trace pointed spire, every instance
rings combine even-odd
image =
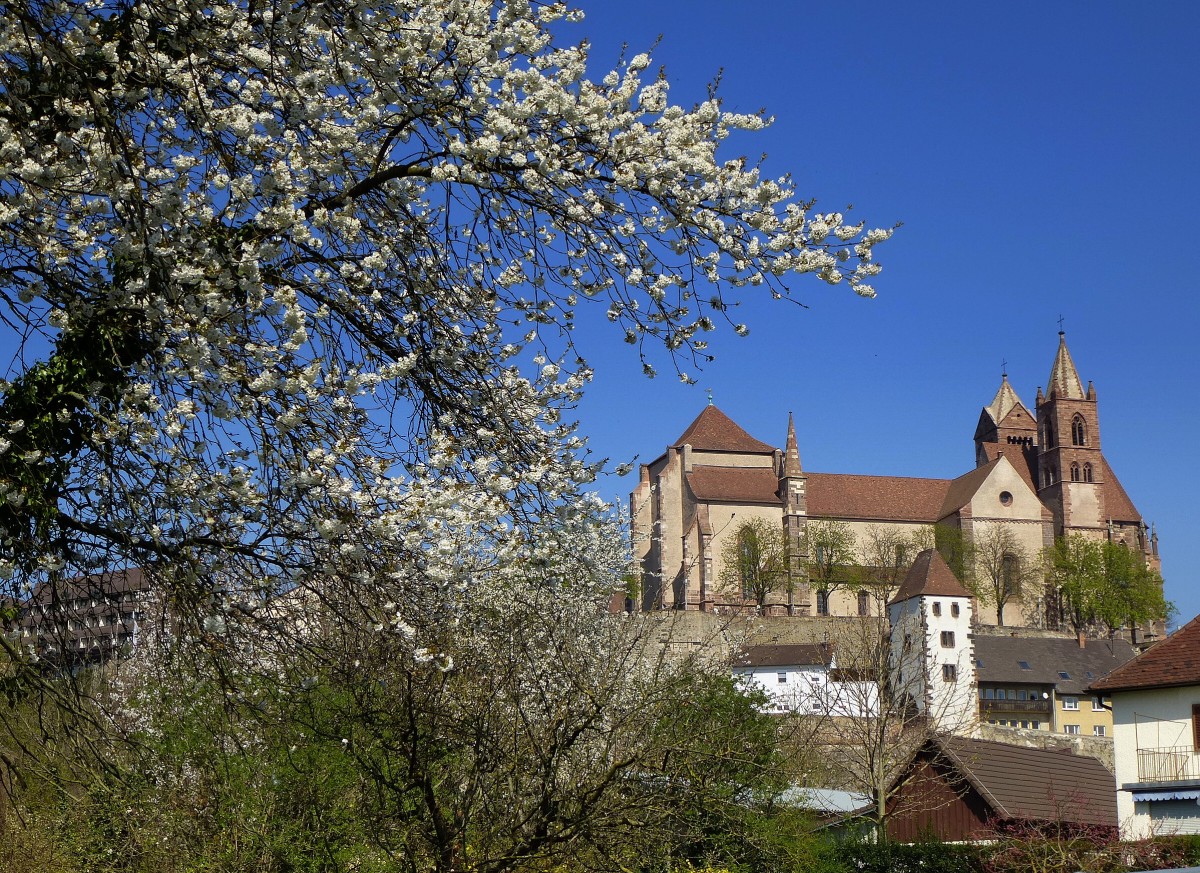
[[[1048,383],[1047,396],[1054,396],[1064,399],[1085,399],[1083,387],[1075,366],[1066,345],[1064,332],[1060,330],[1059,335],[1059,344]]]
[[[985,408],[996,424],[1000,423],[1014,407],[1024,405],[1007,379],[1007,374],[1003,374],[1001,385],[991,403]]]
[[[792,413],[789,411],[789,418],[785,450],[786,454],[784,465],[784,477],[796,477],[802,475],[802,469],[795,432]]]

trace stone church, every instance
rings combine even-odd
[[[783,450],[753,437],[711,403],[657,459],[641,467],[640,482],[630,496],[634,546],[641,573],[641,608],[722,611],[745,607],[744,596],[720,584],[723,557],[745,522],[758,517],[781,527],[794,544],[789,572],[799,580],[774,593],[766,612],[802,615],[878,615],[889,596],[886,586],[899,581],[894,572],[941,531],[976,543],[1003,540],[1032,565],[1055,538],[1076,533],[1125,543],[1158,569],[1158,543],[1102,454],[1097,395],[1092,383],[1083,386],[1062,332],[1045,390],[1038,388],[1033,412],[1023,404],[1005,375],[992,401],[982,409],[975,433],[976,467],[953,480],[818,472],[804,469],[790,416]],[[797,568],[808,560],[809,531],[818,521],[852,533],[861,575],[855,584],[816,590]],[[1054,625],[1052,598],[1036,569],[1034,582],[1026,581],[1004,606],[1001,624],[1030,626]],[[996,624],[996,609],[980,608],[979,619]],[[894,561],[881,556],[881,549],[895,549]]]

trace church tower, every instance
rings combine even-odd
[[[991,403],[983,409],[975,432],[976,458],[977,466],[982,466],[995,459],[996,454],[1003,452],[1016,466],[1022,457],[1026,466],[1033,470],[1036,466],[1037,426],[1034,417],[1020,400],[1007,378],[1007,374],[1003,372],[1001,385]]]
[[[1054,515],[1055,536],[1063,536],[1074,532],[1100,536],[1105,531],[1104,480],[1106,472],[1101,453],[1097,398],[1091,382],[1085,391],[1066,344],[1064,332],[1060,331],[1058,347],[1045,393],[1039,388],[1036,406],[1038,442],[1038,496]]]
[[[803,569],[808,557],[805,550],[807,527],[807,479],[802,469],[792,414],[789,413],[787,436],[779,482],[779,495],[784,505],[783,525],[788,547],[788,569],[787,590],[789,615],[796,615],[797,593],[801,593],[800,602],[807,603],[806,581]]]

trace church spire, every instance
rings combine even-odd
[[[783,474],[785,478],[796,477],[802,475],[802,469],[795,432],[792,413],[789,411],[789,418],[785,450],[784,470]]]
[[[1060,330],[1059,335],[1059,345],[1052,368],[1046,391],[1046,397],[1057,397],[1063,399],[1074,399],[1081,400],[1086,399],[1082,383],[1065,342],[1065,333]]]
[[[1010,411],[1017,406],[1024,406],[1009,382],[1006,373],[1002,375],[1002,383],[990,404],[985,408],[991,416],[996,425],[1003,421]]]

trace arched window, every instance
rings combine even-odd
[[[859,616],[866,616],[870,615],[870,606],[869,595],[867,591],[863,590],[858,592],[857,597],[857,607]]]
[[[1011,597],[1020,593],[1020,562],[1018,556],[1006,552],[1001,559],[1002,589],[1006,597]]]
[[[1078,462],[1072,461],[1070,465],[1070,475],[1071,481],[1075,482],[1080,481],[1080,468]]]
[[[1054,422],[1050,419],[1047,419],[1044,425],[1044,434],[1043,447],[1047,449],[1054,448],[1055,444]]]
[[[816,595],[816,607],[817,615],[824,616],[829,615],[829,606],[828,593],[823,591],[818,591]]]
[[[1085,463],[1083,466],[1083,482],[1093,482],[1093,469],[1091,463]]]
[[[1078,446],[1083,446],[1087,445],[1086,423],[1081,415],[1077,414],[1073,417],[1072,426],[1072,444]]]

